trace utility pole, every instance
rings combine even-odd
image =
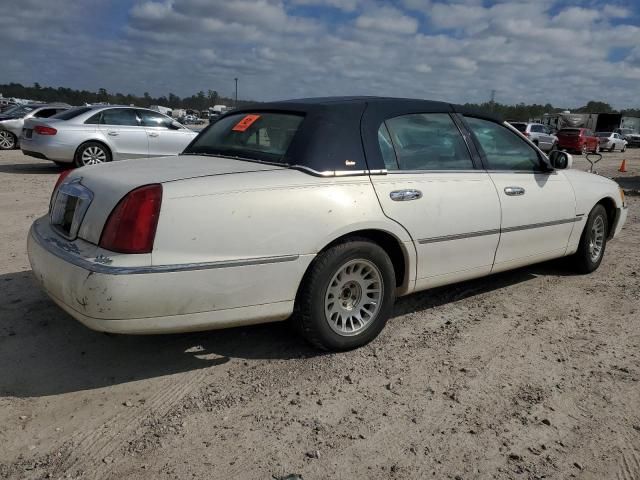
[[[235,100],[234,107],[237,108],[238,96],[238,77],[234,78],[235,82]]]

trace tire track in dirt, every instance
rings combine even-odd
[[[125,443],[131,439],[149,415],[163,416],[182,400],[202,385],[205,379],[210,373],[210,369],[204,368],[197,371],[184,373],[170,376],[157,386],[155,394],[146,400],[144,405],[127,408],[116,414],[98,428],[88,432],[80,432],[73,435],[68,443],[67,457],[53,473],[60,475],[69,473],[84,472],[85,478],[100,479],[113,467],[110,456]]]

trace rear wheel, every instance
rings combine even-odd
[[[0,130],[0,150],[11,150],[15,148],[17,143],[17,140],[14,134],[6,130]]]
[[[590,213],[584,230],[581,237],[578,250],[572,257],[576,270],[581,273],[590,273],[594,271],[599,267],[605,252],[608,233],[608,219],[606,211],[602,205],[599,204],[594,207]]]
[[[322,349],[339,351],[352,349],[366,344],[375,338],[384,327],[391,314],[395,296],[395,277],[393,265],[388,255],[380,246],[365,239],[356,239],[331,247],[316,258],[305,276],[298,295],[294,320],[301,334],[313,345]]]
[[[109,162],[112,160],[111,154],[106,146],[98,142],[88,142],[81,145],[76,152],[74,160],[75,165],[79,167],[99,164]]]
[[[614,142],[609,150],[609,152],[614,152],[615,148],[615,144]]]
[[[624,144],[621,149],[621,152],[625,152],[626,150],[627,145],[625,144]]]
[[[586,144],[586,143],[582,145],[581,149],[581,153],[582,155],[586,155],[588,152],[588,148]]]

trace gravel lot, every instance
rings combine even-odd
[[[589,276],[573,275],[562,262],[552,262],[417,294],[398,301],[395,316],[377,341],[357,351],[341,354],[319,354],[306,346],[283,324],[183,335],[136,337],[106,335],[86,329],[55,306],[33,282],[24,246],[29,223],[46,212],[50,194],[59,170],[51,164],[12,152],[0,152],[0,336],[0,478],[135,478],[270,479],[297,473],[306,479],[420,479],[527,478],[640,479],[640,197],[629,195],[630,213],[625,230],[609,247],[600,270]],[[640,189],[640,149],[605,155],[597,170],[608,176],[621,177],[627,189]],[[622,158],[627,158],[627,174],[616,172]],[[577,159],[575,168],[586,169],[584,159]]]

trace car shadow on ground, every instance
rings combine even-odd
[[[324,354],[307,345],[286,322],[214,331],[185,334],[134,336],[104,334],[87,329],[55,305],[40,289],[30,271],[0,275],[0,396],[37,397],[98,388],[204,368],[213,368],[223,365],[231,359],[276,359],[283,360],[313,357]],[[527,281],[538,275],[562,275],[568,273],[557,261],[499,274],[494,276],[418,293],[399,299],[394,312],[395,317],[427,309]]]
[[[24,163],[10,164],[0,164],[0,173],[19,174],[23,175],[26,174],[60,174],[65,168],[59,166],[52,162],[41,163],[32,163],[28,164]],[[69,164],[69,168],[71,168],[73,164]]]

